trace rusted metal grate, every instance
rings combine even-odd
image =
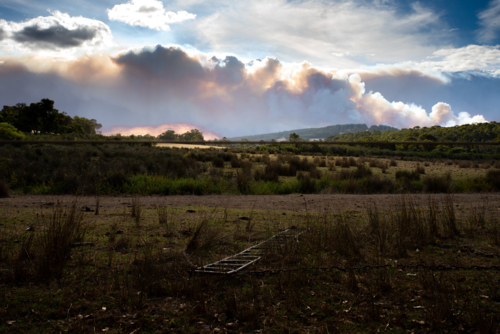
[[[305,231],[304,229],[290,228],[280,232],[268,239],[241,252],[221,260],[195,269],[194,272],[200,273],[222,275],[231,275],[241,271],[259,260],[264,254],[264,252],[295,238]]]

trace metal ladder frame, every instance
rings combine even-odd
[[[288,238],[296,238],[306,230],[304,230],[293,228],[289,228],[276,234],[270,238],[258,244],[248,248],[239,253],[210,264],[194,269],[194,272],[199,273],[218,275],[231,275],[241,271],[261,259],[264,251],[271,248],[270,243],[282,243],[286,242]]]

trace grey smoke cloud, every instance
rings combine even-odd
[[[199,126],[223,136],[246,135],[297,128],[325,126],[332,124],[358,123],[377,124],[386,123],[397,127],[430,126],[435,124],[450,125],[485,121],[484,116],[453,112],[452,105],[437,97],[430,108],[425,109],[409,100],[404,100],[388,99],[378,91],[366,91],[365,80],[372,84],[378,83],[383,88],[393,84],[387,78],[404,83],[406,91],[432,82],[435,87],[446,86],[447,81],[425,73],[406,69],[365,69],[359,73],[319,69],[305,62],[299,65],[285,65],[275,58],[268,58],[246,64],[235,56],[218,57],[201,53],[189,53],[181,48],[157,46],[118,55],[112,58],[87,57],[50,71],[32,71],[9,61],[0,66],[0,103],[13,104],[20,102],[35,102],[47,97],[62,105],[55,106],[71,114],[98,119],[104,126],[141,127],[145,129],[164,124],[187,123]],[[422,79],[412,88],[412,83],[418,76]]]
[[[165,81],[171,82],[187,78],[201,79],[204,74],[204,69],[198,60],[190,57],[186,52],[179,48],[173,47],[166,48],[159,45],[152,50],[144,49],[141,53],[129,52],[113,59],[114,62],[122,67],[126,75],[133,78],[137,76],[147,78],[159,78]]]
[[[49,28],[41,28],[36,25],[24,27],[23,29],[14,33],[12,37],[16,42],[28,44],[37,48],[50,48],[54,47],[65,48],[76,47],[81,46],[84,42],[93,40],[96,35],[100,27],[80,27],[71,30],[57,23]]]

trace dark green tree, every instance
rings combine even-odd
[[[300,136],[294,132],[289,135],[289,140],[292,142],[300,141]]]
[[[178,139],[178,135],[176,134],[174,130],[168,130],[164,132],[157,136],[157,139],[162,140],[176,140]]]

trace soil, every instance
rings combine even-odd
[[[229,195],[181,196],[141,196],[141,203],[145,206],[165,205],[175,207],[200,206],[239,209],[276,210],[292,211],[331,212],[351,210],[365,211],[374,204],[380,210],[385,211],[394,210],[397,206],[393,205],[401,200],[401,195],[378,194],[374,195],[321,194],[293,194],[291,195]],[[38,195],[24,195],[0,199],[0,208],[12,208],[19,207],[32,208],[51,205],[57,201],[70,202],[76,198],[72,196]],[[500,208],[500,193],[476,193],[472,194],[453,194],[453,205],[466,209],[472,207],[480,206],[484,204],[498,212]],[[101,197],[100,205],[105,209],[120,209],[132,203],[132,196],[105,196]],[[444,201],[447,195],[443,194],[430,195],[426,194],[414,194],[410,197],[415,204],[427,205],[429,195],[434,200],[440,202]],[[86,205],[90,208],[95,207],[95,197],[79,197],[78,201],[82,206]]]

